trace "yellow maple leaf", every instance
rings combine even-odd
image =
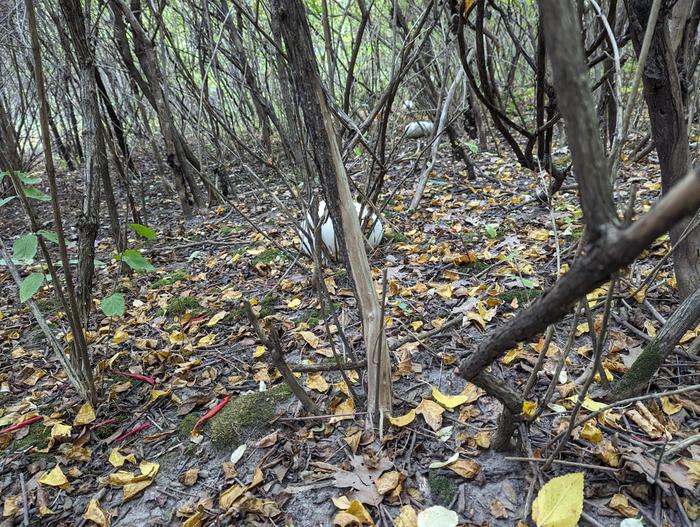
[[[191,516],[184,522],[183,521],[182,527],[201,527],[203,522],[204,514],[202,511],[198,511]]]
[[[214,342],[216,340],[217,336],[215,333],[211,333],[207,335],[200,338],[197,343],[195,347],[199,348],[202,347],[206,347],[211,346]]]
[[[153,479],[148,478],[146,479],[125,484],[123,487],[123,502],[127,501],[140,493],[153,483]]]
[[[671,401],[669,397],[663,396],[659,399],[661,399],[662,408],[665,413],[670,416],[675,414],[682,410],[683,406],[682,404]]]
[[[532,506],[532,517],[538,527],[576,527],[580,518],[583,509],[584,475],[581,471],[553,478],[541,488]]]
[[[524,401],[522,405],[522,413],[527,416],[529,417],[533,417],[538,407],[538,403],[535,401]]]
[[[336,406],[334,413],[335,417],[330,419],[331,424],[332,423],[347,419],[352,419],[355,411],[355,407],[354,403],[352,399],[349,398],[344,401]]]
[[[170,333],[168,337],[171,344],[177,345],[182,344],[187,341],[187,336],[181,331],[172,331],[174,332]]]
[[[404,505],[400,510],[399,516],[396,517],[393,521],[395,527],[417,527],[417,514],[411,505]]]
[[[72,431],[72,426],[60,423],[56,423],[51,430],[51,438],[59,440],[70,438]]]
[[[451,284],[447,284],[435,290],[439,296],[445,300],[448,300],[452,298],[452,286]]]
[[[117,330],[111,340],[111,343],[115,344],[119,344],[129,339],[129,334],[126,332],[122,330]]]
[[[113,448],[110,454],[108,459],[109,463],[118,468],[124,465],[127,460],[127,458],[121,454],[117,448]]]
[[[318,348],[320,343],[320,339],[314,333],[310,331],[300,331],[299,334],[304,340],[307,343],[314,349]]]
[[[456,473],[466,479],[472,479],[479,473],[481,468],[479,464],[474,461],[470,459],[465,459],[461,458],[453,463],[447,465],[447,469],[448,468]]]
[[[226,511],[242,496],[246,489],[239,485],[234,484],[226,490],[220,494],[219,501],[219,506],[222,510]]]

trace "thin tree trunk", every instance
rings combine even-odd
[[[668,13],[662,8],[657,21],[643,74],[644,95],[649,113],[652,135],[659,159],[663,192],[667,193],[687,171],[689,163],[689,148],[687,126],[683,100],[683,91],[676,62],[676,57],[668,27]],[[696,229],[682,240],[682,235],[689,222],[685,221],[673,227],[670,232],[671,241],[676,247],[673,254],[674,268],[681,298],[686,298],[700,286],[700,229]],[[641,49],[652,0],[626,0],[626,4],[633,44],[638,55]]]
[[[384,332],[382,310],[375,291],[360,225],[335,132],[333,118],[319,76],[303,4],[298,0],[272,0],[272,13],[281,28],[286,45],[289,64],[294,72],[296,94],[301,103],[312,149],[326,197],[339,245],[352,279],[362,319],[368,367],[368,410],[371,416],[390,413],[392,400],[389,354]]]

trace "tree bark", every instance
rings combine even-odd
[[[689,163],[689,152],[688,133],[683,101],[684,96],[676,60],[676,55],[668,27],[668,10],[662,6],[654,32],[643,74],[644,95],[650,119],[652,136],[659,158],[663,192],[667,193],[687,171]],[[676,247],[673,253],[674,270],[681,298],[686,298],[700,286],[700,229],[696,229],[683,239],[682,235],[688,224],[687,220],[675,226],[670,231],[671,241]],[[633,43],[637,54],[640,52],[651,7],[653,0],[625,0]]]
[[[655,337],[645,347],[641,354],[618,382],[614,384],[607,398],[611,400],[617,400],[626,399],[640,394],[644,390],[666,358],[674,349],[684,334],[695,326],[700,319],[700,287],[680,304]]]
[[[348,180],[335,133],[333,117],[321,83],[311,41],[310,33],[303,5],[300,0],[272,0],[272,16],[277,20],[286,44],[287,59],[294,73],[295,92],[301,104],[314,158],[326,198],[341,252],[344,258],[352,280],[362,320],[368,367],[368,410],[371,417],[379,412],[390,415],[392,402],[389,354],[382,322],[382,310],[375,291],[358,216],[354,206]]]

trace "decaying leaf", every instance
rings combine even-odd
[[[362,456],[356,455],[349,460],[354,470],[350,471],[340,469],[336,469],[334,476],[336,486],[345,489],[351,489],[348,497],[352,500],[357,500],[365,504],[376,506],[382,501],[382,496],[378,491],[375,483],[383,473],[392,468],[392,464],[386,457],[380,457],[376,462],[375,466],[371,467],[367,464]]]
[[[108,527],[110,524],[110,516],[100,505],[98,500],[93,498],[89,501],[83,516],[84,519],[94,522],[97,525],[101,527]]]
[[[423,399],[420,404],[416,407],[415,412],[417,414],[423,415],[426,422],[433,430],[437,430],[441,428],[442,424],[442,415],[445,410],[442,406],[431,400]]]
[[[479,472],[481,468],[479,464],[472,460],[468,459],[461,458],[446,467],[453,471],[462,477],[466,479],[473,479]]]
[[[399,514],[393,521],[395,527],[417,527],[418,523],[417,514],[411,505],[405,505],[401,507]]]

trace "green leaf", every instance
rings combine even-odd
[[[31,187],[25,187],[24,192],[27,197],[33,199],[46,202],[51,201],[50,196],[42,192],[35,188]]]
[[[492,225],[488,225],[488,223],[485,227],[486,232],[489,237],[491,238],[495,238],[497,235],[497,230]]]
[[[532,280],[525,278],[520,277],[520,280],[522,284],[525,288],[531,289],[535,289],[536,285]]]
[[[37,252],[38,242],[38,238],[36,234],[30,233],[18,238],[13,244],[13,260],[19,263],[30,263],[34,258]]]
[[[111,317],[116,316],[123,316],[125,311],[125,301],[124,296],[120,293],[115,293],[110,296],[103,299],[101,305],[101,309],[103,313],[107,316]]]
[[[34,176],[30,174],[22,172],[15,172],[16,175],[20,181],[27,185],[33,185],[39,183],[42,179],[38,176]]]
[[[44,281],[44,275],[41,273],[33,273],[28,276],[21,282],[19,291],[20,295],[20,301],[25,302],[33,296],[41,287]]]
[[[11,196],[6,198],[0,199],[0,207],[1,207],[13,200],[16,196]]]
[[[41,235],[43,238],[54,243],[58,244],[58,237],[56,233],[55,232],[42,229],[37,232],[37,234]]]
[[[128,225],[132,229],[138,234],[143,237],[149,239],[155,239],[157,236],[153,230],[148,227],[141,224],[136,223],[132,223]]]
[[[129,249],[122,252],[121,259],[129,265],[133,270],[138,271],[156,271],[152,264],[145,259],[138,250]]]

